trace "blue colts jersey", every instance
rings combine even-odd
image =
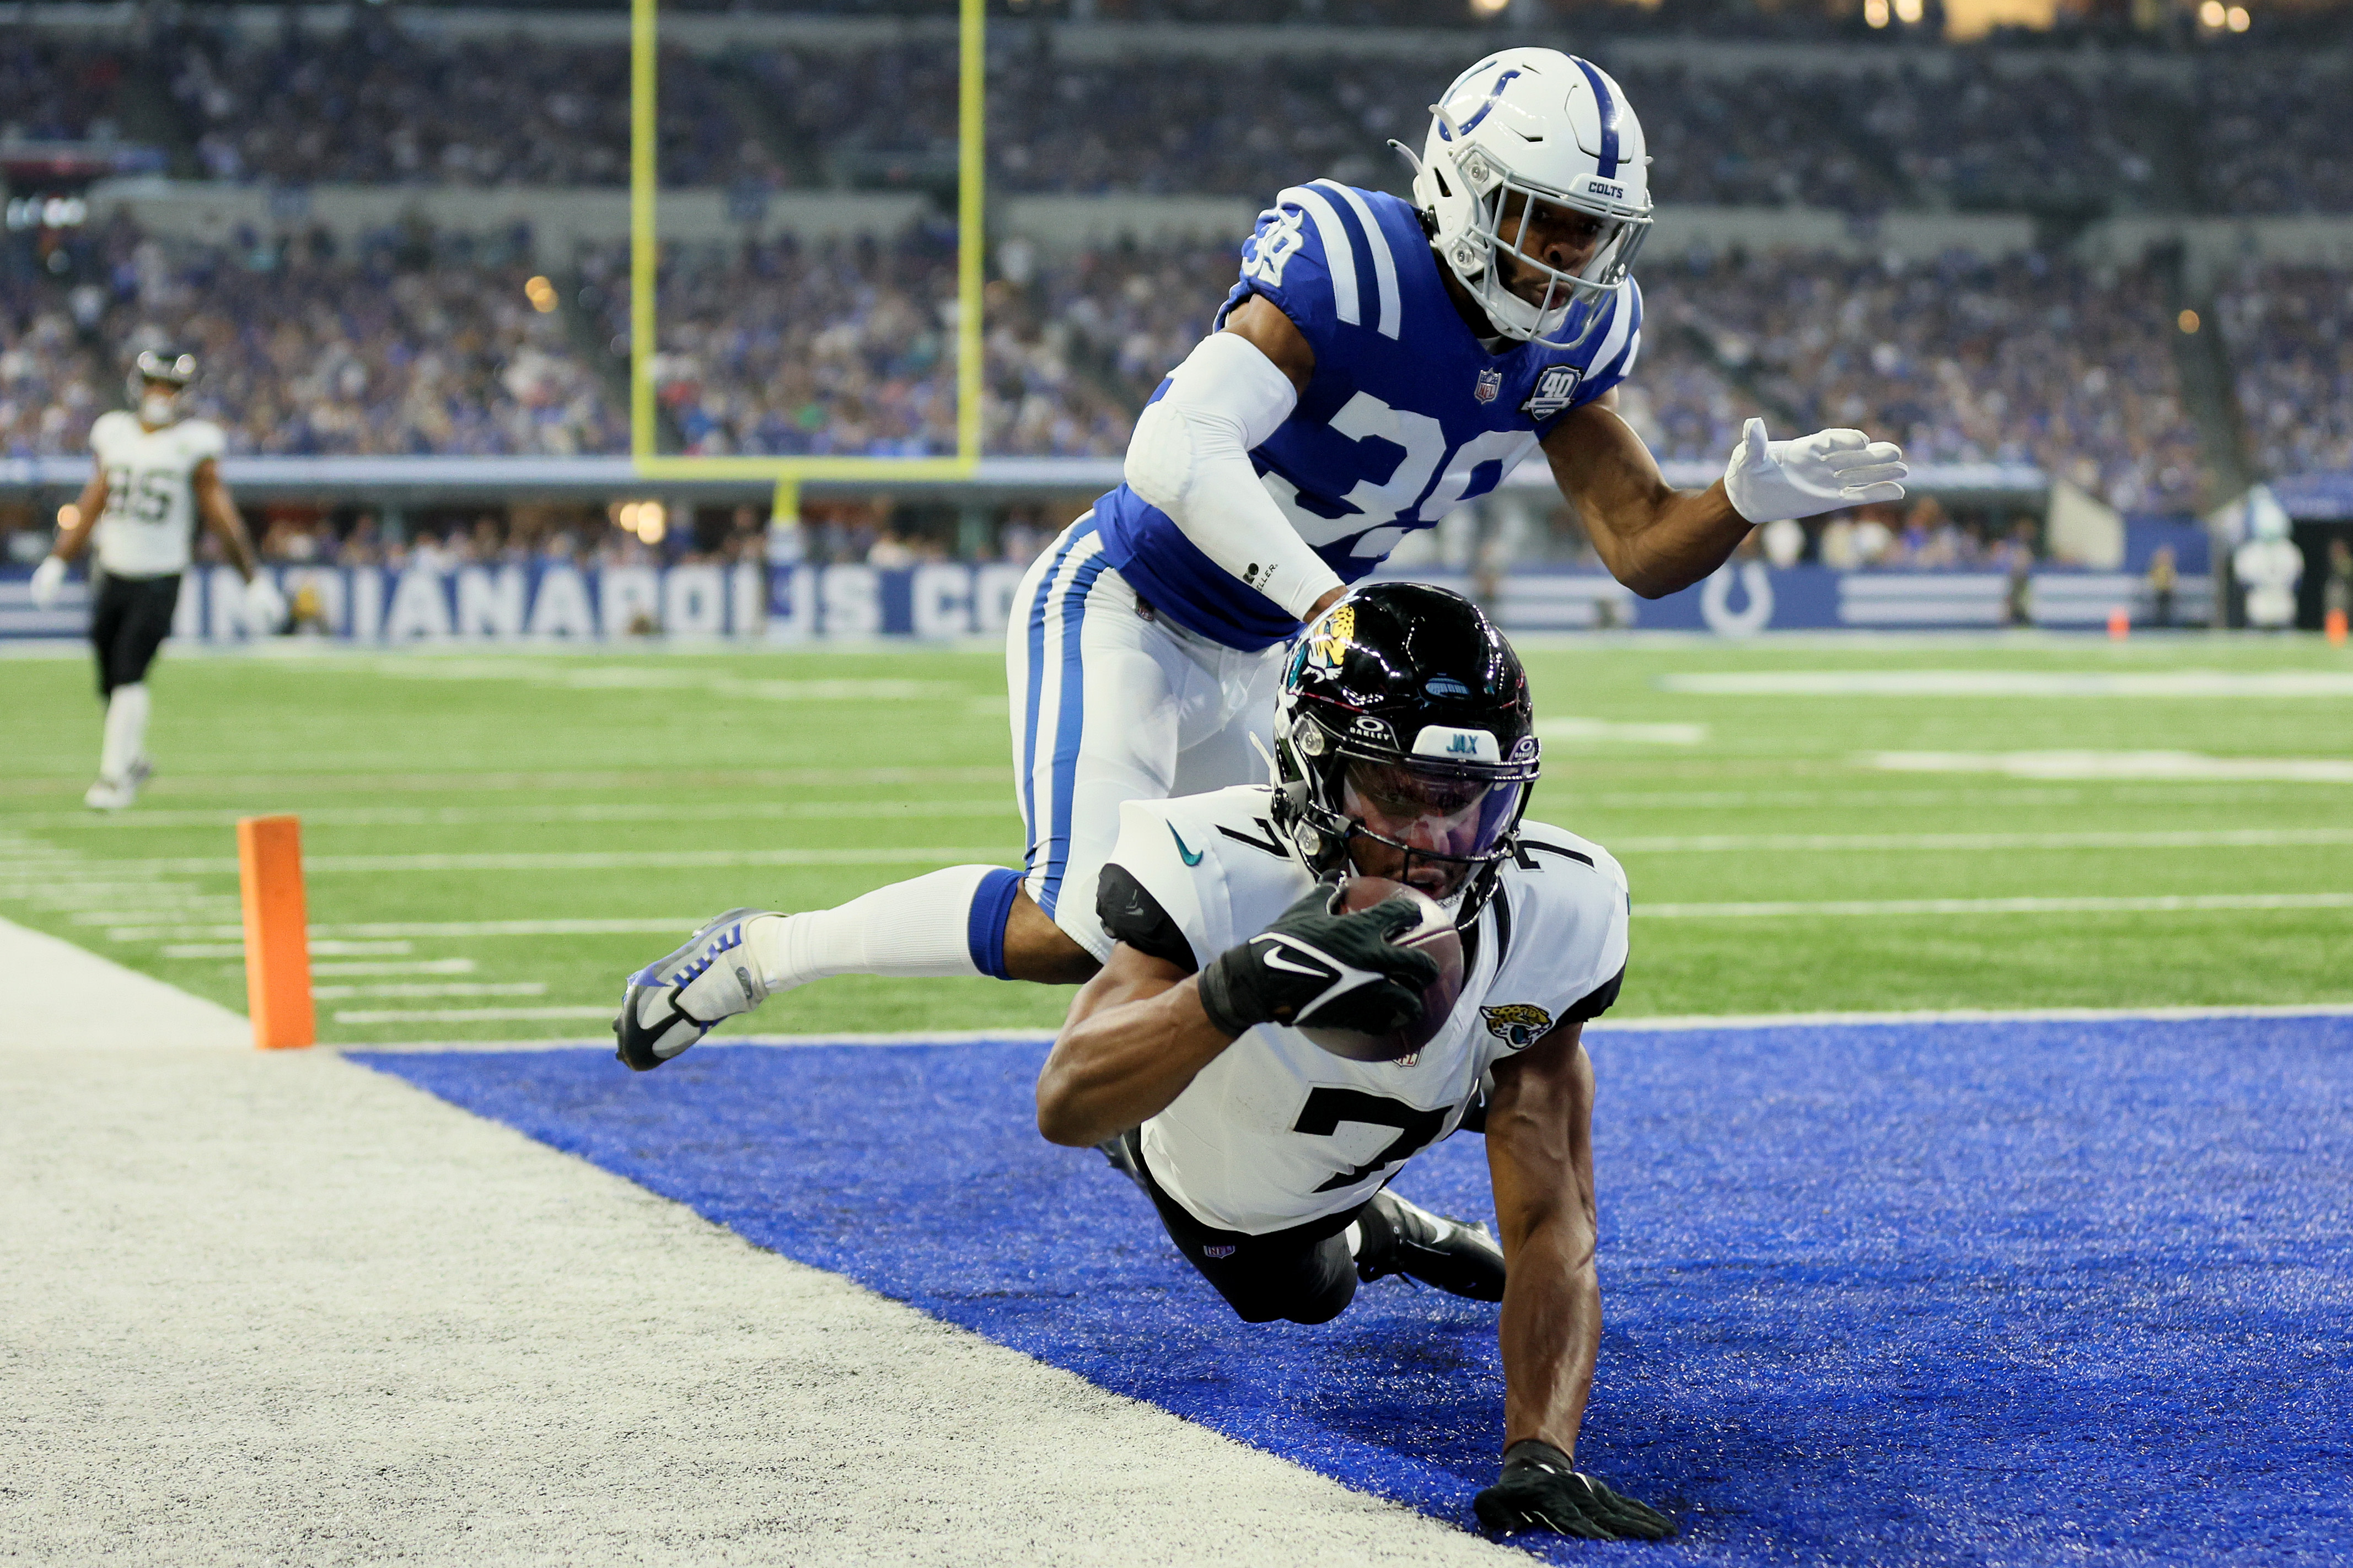
[[[1627,376],[1639,352],[1642,301],[1630,277],[1597,307],[1604,315],[1575,351],[1514,342],[1501,354],[1487,352],[1453,304],[1413,207],[1397,197],[1322,180],[1283,191],[1242,248],[1240,275],[1217,321],[1251,294],[1264,295],[1293,322],[1314,353],[1314,373],[1291,417],[1251,456],[1269,490],[1308,544],[1348,583],[1367,575],[1408,532],[1430,527],[1459,504],[1493,489],[1569,410],[1599,396]],[[1259,649],[1293,635],[1298,624],[1281,607],[1208,560],[1167,516],[1122,485],[1094,508],[1106,558],[1158,612],[1195,632],[1237,648]]]

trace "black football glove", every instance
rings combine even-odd
[[[1477,1493],[1473,1508],[1482,1526],[1498,1532],[1542,1529],[1585,1539],[1659,1541],[1673,1537],[1678,1530],[1666,1517],[1639,1501],[1614,1493],[1597,1479],[1577,1471],[1570,1458],[1547,1443],[1526,1438],[1507,1448],[1498,1483]]]
[[[1422,992],[1438,975],[1437,963],[1419,950],[1395,945],[1389,939],[1417,925],[1420,915],[1413,902],[1399,897],[1355,913],[1335,916],[1331,910],[1336,889],[1325,883],[1311,890],[1261,933],[1219,955],[1200,973],[1199,993],[1205,1012],[1219,1029],[1238,1036],[1257,1024],[1271,1022],[1383,1034],[1412,1025],[1422,1017]]]

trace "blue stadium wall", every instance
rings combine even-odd
[[[358,645],[392,647],[448,642],[602,642],[657,632],[685,640],[996,637],[1007,626],[1025,568],[1010,563],[934,563],[900,570],[860,565],[468,566],[453,572],[301,566],[272,567],[288,598],[311,609],[315,635]],[[1618,627],[1741,636],[1779,630],[1995,628],[2017,620],[2014,584],[2000,573],[1957,571],[1840,572],[1810,564],[1776,569],[1755,561],[1730,564],[1699,585],[1659,600],[1640,600],[1603,574],[1516,568],[1486,595],[1502,625],[1514,632]],[[2047,569],[2031,574],[2022,599],[2027,622],[2051,627],[2102,627],[2118,607],[2145,626],[2159,616],[2140,574]],[[181,595],[174,636],[188,641],[227,643],[244,639],[237,576],[226,566],[191,573]],[[26,568],[0,572],[0,638],[79,637],[87,622],[86,591],[79,583],[51,610],[32,607]],[[2186,574],[2168,607],[2173,624],[2204,625],[2212,611],[2210,578]],[[1413,575],[1476,595],[1483,585],[1446,572]]]

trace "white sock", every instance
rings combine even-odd
[[[1362,1247],[1362,1234],[1360,1226],[1352,1222],[1343,1233],[1345,1242],[1352,1258],[1360,1254]]]
[[[1011,875],[999,867],[966,866],[944,869],[877,889],[839,907],[749,922],[744,937],[772,993],[828,976],[849,973],[894,976],[978,975],[984,973],[972,952],[970,930],[975,900],[986,880]]]
[[[116,687],[111,695],[105,716],[100,773],[103,778],[120,783],[127,778],[133,764],[145,753],[143,745],[150,709],[150,693],[142,681]]]

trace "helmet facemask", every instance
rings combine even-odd
[[[1476,209],[1471,223],[1446,251],[1446,259],[1501,334],[1566,351],[1581,346],[1602,321],[1601,307],[1629,273],[1651,221],[1649,208],[1599,196],[1549,189],[1514,174],[1488,150],[1472,145],[1452,155],[1453,173],[1470,193]],[[1546,263],[1535,240],[1546,231],[1577,226],[1582,221],[1598,225],[1599,231],[1585,261],[1572,271]],[[1535,299],[1509,285],[1505,272],[1515,272]]]
[[[1281,737],[1279,771],[1293,847],[1312,872],[1324,878],[1352,874],[1387,878],[1419,889],[1466,924],[1482,909],[1527,803],[1538,765],[1532,751],[1514,763],[1458,763],[1404,753],[1334,731],[1311,713],[1299,711]]]

